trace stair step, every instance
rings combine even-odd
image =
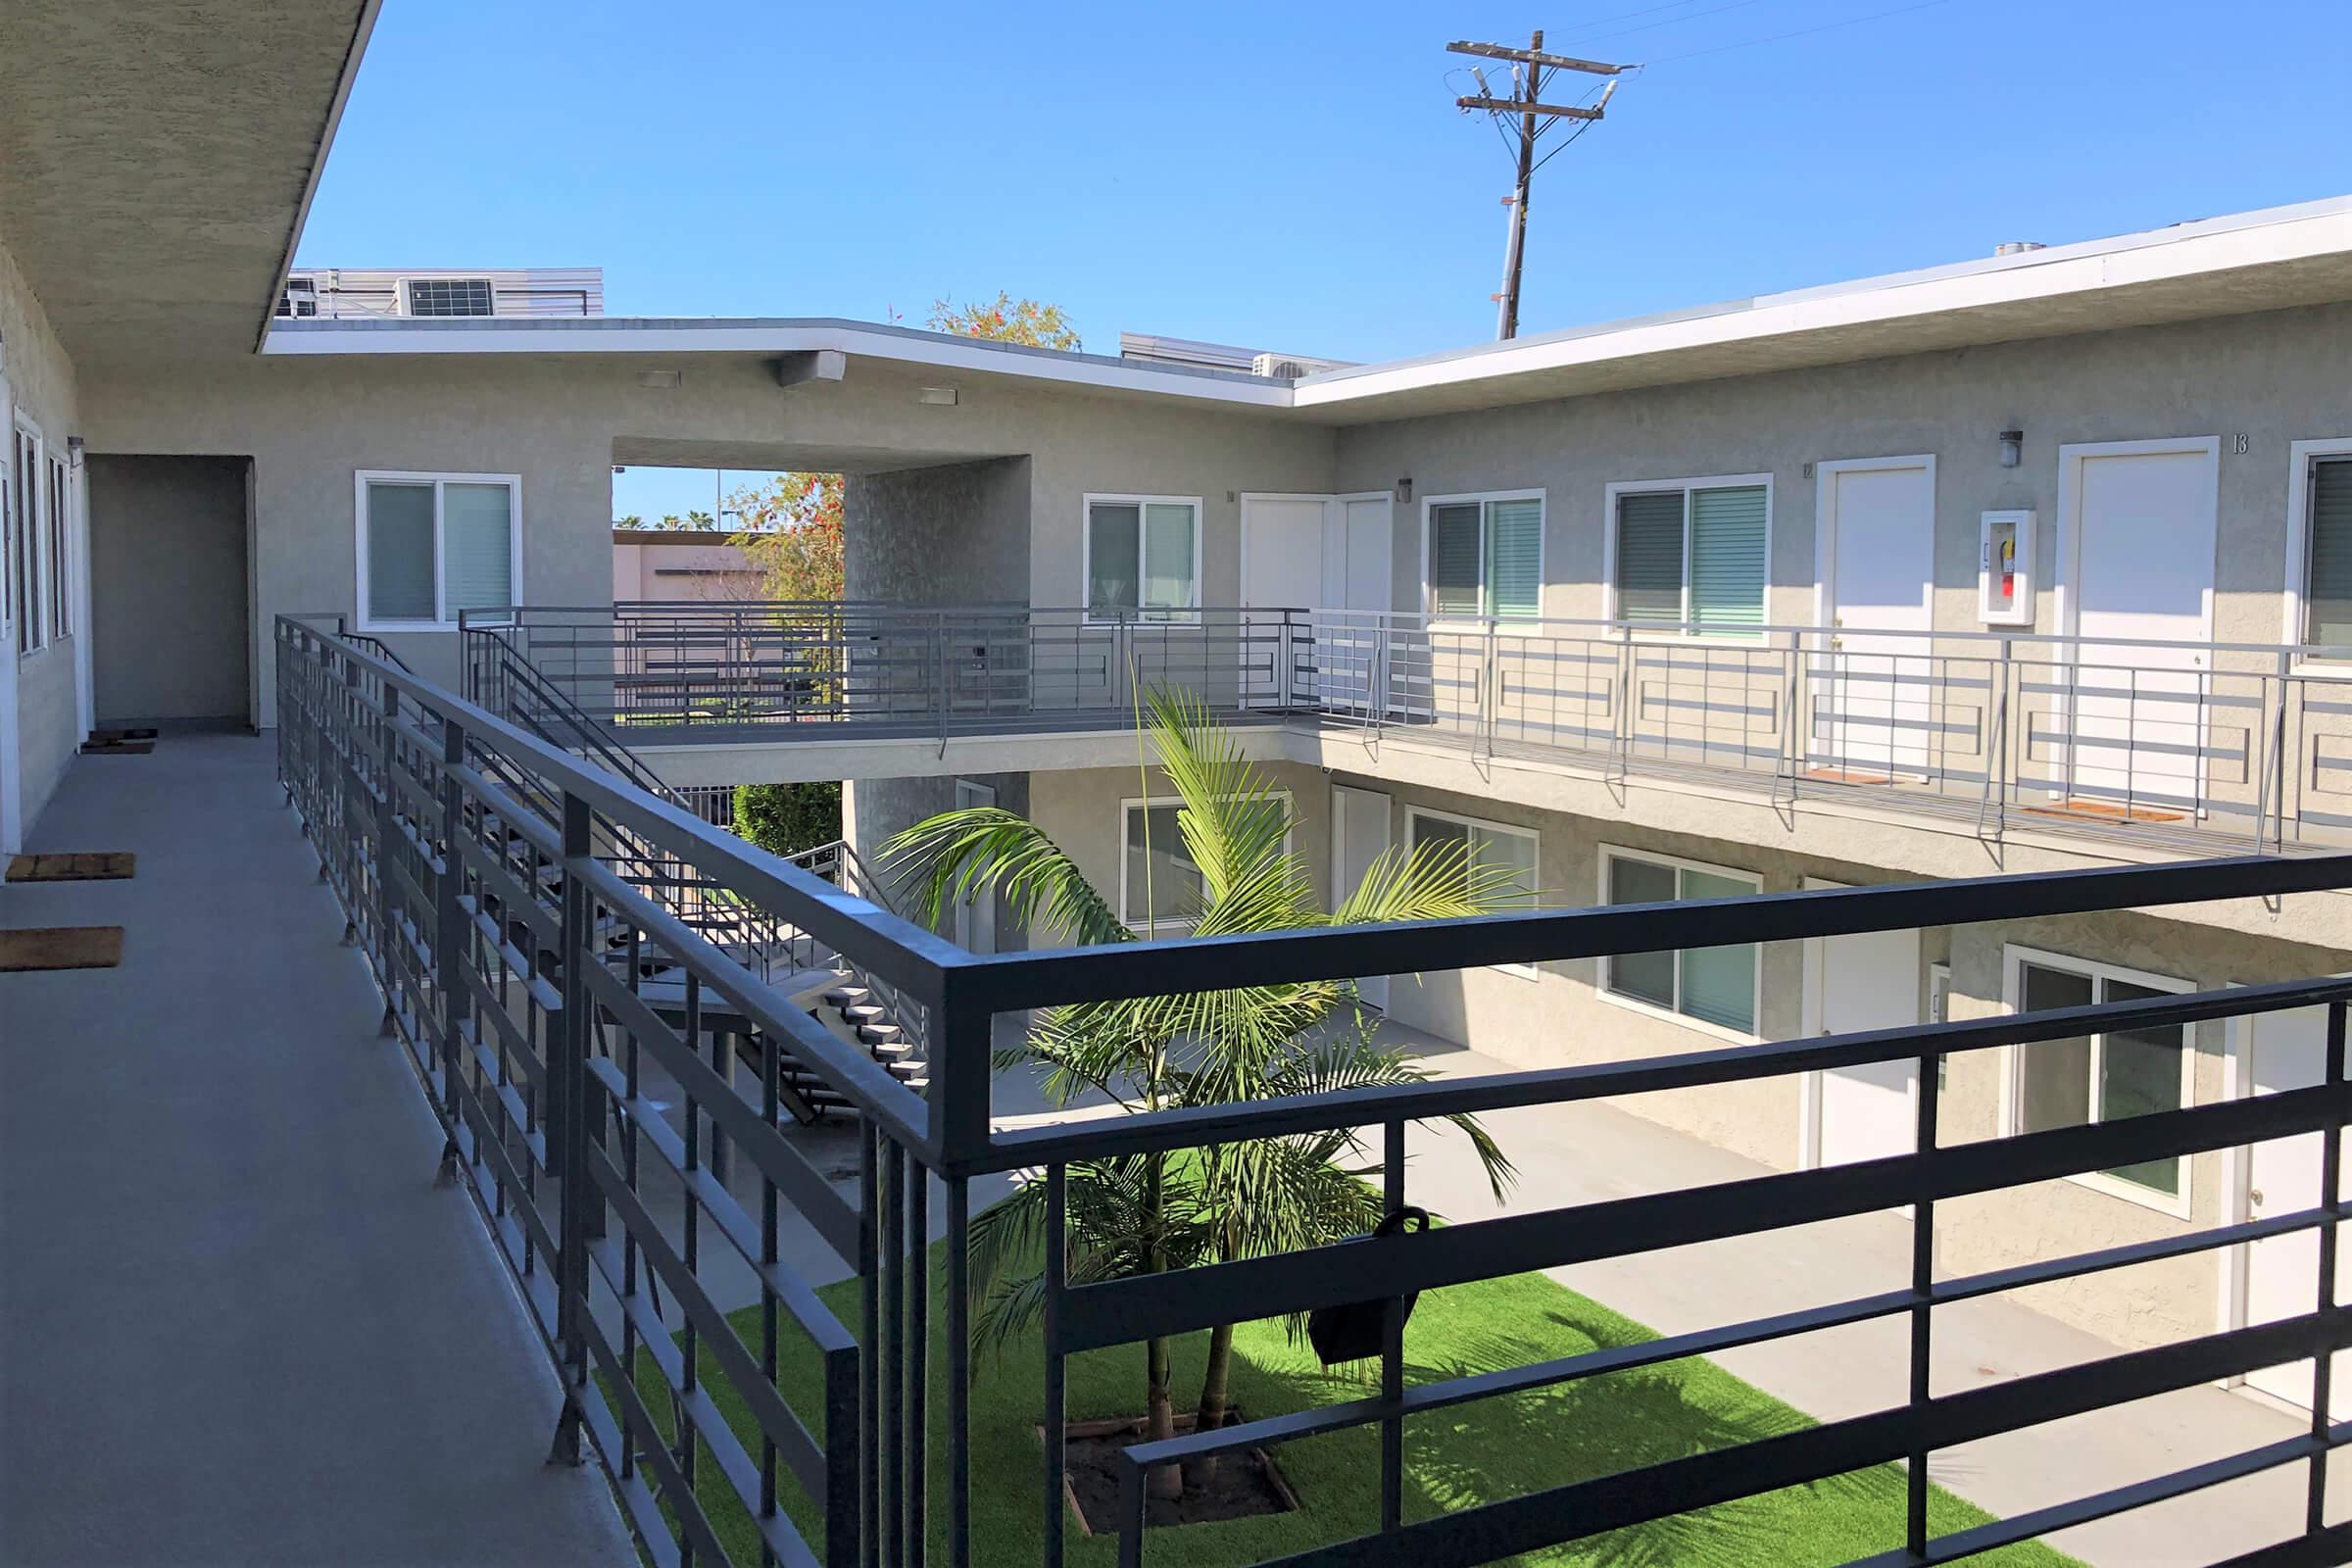
[[[864,1002],[870,994],[866,988],[858,986],[841,986],[827,990],[824,995],[825,1004],[838,1007],[844,1007]]]
[[[927,1074],[919,1076],[901,1077],[899,1081],[906,1087],[918,1093],[927,1089],[929,1082]]]
[[[888,1023],[866,1023],[858,1026],[858,1039],[863,1043],[877,1046],[899,1041],[903,1032],[899,1025]]]
[[[860,1003],[838,1007],[845,1020],[857,1025],[872,1025],[884,1021],[887,1015],[887,1009],[879,1004]]]
[[[889,1064],[896,1064],[910,1056],[913,1052],[912,1046],[903,1041],[866,1041],[870,1053],[875,1058]]]

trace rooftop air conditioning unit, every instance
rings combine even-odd
[[[288,278],[275,315],[280,318],[316,318],[320,313],[317,280],[311,277],[294,276]]]
[[[1252,359],[1252,374],[1262,377],[1296,379],[1325,371],[1345,368],[1353,363],[1268,353],[1257,353]]]

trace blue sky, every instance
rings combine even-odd
[[[1973,257],[2007,239],[2072,240],[2352,191],[2343,84],[2352,62],[2344,0],[1553,0],[1538,5],[1390,3],[955,6],[906,2],[818,6],[742,0],[583,0],[553,24],[545,4],[387,0],[300,248],[305,265],[602,265],[612,314],[900,316],[918,325],[936,298],[1028,294],[1064,305],[1092,350],[1113,352],[1123,327],[1365,361],[1457,346],[1491,337],[1511,167],[1491,125],[1450,106],[1469,85],[1443,45],[1454,37],[1520,40],[1539,22],[1557,52],[1649,64],[1622,85],[1605,121],[1543,171],[1532,205],[1523,332]],[[638,470],[615,482],[618,510],[657,513],[709,503],[710,476]]]

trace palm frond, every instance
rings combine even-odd
[[[938,926],[956,905],[1000,889],[1014,916],[1035,928],[1085,946],[1136,940],[1130,931],[1066,853],[1029,819],[997,807],[959,808],[935,815],[895,834],[883,847],[883,872],[915,900],[915,908],[926,923]]]

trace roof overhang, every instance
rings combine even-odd
[[[591,318],[279,322],[264,344],[267,355],[799,355],[827,352],[940,375],[999,376],[1093,391],[1224,406],[1340,425],[2038,338],[2352,299],[2352,197],[1924,270],[1900,273],[1290,380],[1036,349],[836,318]]]
[[[79,367],[249,354],[263,337],[380,0],[262,0],[166,7],[143,0],[9,0],[0,7],[0,54],[8,83],[0,107],[0,232],[68,353]]]

